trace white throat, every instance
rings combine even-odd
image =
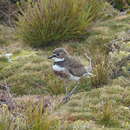
[[[64,58],[60,58],[54,57],[52,59],[55,61],[53,62],[57,62],[64,61]]]

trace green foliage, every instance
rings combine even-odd
[[[27,130],[61,130],[59,129],[60,127],[60,121],[57,119],[53,118],[49,118],[49,112],[48,114],[47,110],[45,110],[43,103],[39,103],[39,105],[35,106],[31,104],[28,108],[26,112],[27,120]]]
[[[21,11],[21,15],[20,13],[18,17],[17,27],[19,35],[26,43],[27,44],[29,44],[33,46],[43,46],[47,44],[54,43],[52,42],[71,39],[76,39],[80,38],[86,34],[86,28],[97,18],[98,18],[100,12],[103,7],[103,3],[101,1],[97,0],[92,0],[88,1],[84,0],[52,0],[38,0],[40,1],[34,3],[32,2],[28,2],[27,4],[27,8]]]
[[[108,102],[105,104],[104,105],[102,109],[102,113],[99,118],[101,120],[99,122],[104,125],[108,127],[115,126],[119,126],[119,122],[113,118],[115,117],[114,113],[115,114],[113,110],[112,104],[109,102]]]
[[[91,84],[91,79],[85,78],[83,79],[81,79],[80,82],[80,88],[81,90],[85,90],[86,91],[91,90],[92,82]]]
[[[112,3],[114,7],[120,10],[124,9],[129,8],[130,2],[130,0],[106,0],[111,3]]]
[[[36,105],[35,103],[35,105],[30,102],[31,103],[28,103],[26,107],[27,107],[25,111],[20,113],[17,110],[17,109],[12,112],[16,115],[13,115],[11,111],[8,110],[8,106],[6,105],[2,105],[0,117],[0,130],[60,130],[61,123],[60,120],[57,119],[53,117],[54,118],[49,118],[49,113],[47,109],[45,110],[44,106],[42,102],[40,102]],[[19,110],[19,107],[18,109]]]
[[[111,73],[112,73],[110,61],[109,56],[105,54],[105,52],[101,49],[96,49],[94,50],[93,51],[93,63],[94,61],[93,70],[94,68],[93,72],[95,76],[93,77],[92,78],[92,86],[94,87],[98,87],[108,83],[108,82],[110,78]]]

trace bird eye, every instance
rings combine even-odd
[[[58,54],[57,52],[56,56],[60,56],[59,52]]]

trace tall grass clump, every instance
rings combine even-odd
[[[26,112],[27,120],[27,126],[26,130],[60,130],[61,124],[60,120],[59,120],[54,117],[49,117],[49,113],[48,110],[45,110],[44,106],[42,103],[36,106],[31,105],[33,104],[29,105],[29,106]]]
[[[112,72],[112,68],[110,60],[108,55],[103,52],[102,49],[97,49],[93,50],[93,59],[94,63],[93,64],[93,70],[94,68],[93,72],[95,75],[96,76],[92,77],[92,81],[91,82],[93,87],[99,87],[105,84],[107,84],[110,79]]]
[[[109,103],[105,103],[102,108],[102,112],[100,114],[98,118],[99,119],[99,123],[103,125],[109,127],[113,127],[111,126],[115,127],[118,127],[119,126],[119,122],[116,118],[116,112],[115,112],[113,107],[112,104],[113,103],[107,102]]]
[[[20,14],[18,16],[17,28],[19,36],[28,44],[34,46],[43,46],[48,45],[55,42],[63,40],[76,39],[82,38],[86,33],[86,30],[89,25],[98,17],[103,7],[103,2],[98,0],[39,0],[36,2],[27,2],[26,6],[27,6],[25,10],[25,8],[21,10]]]
[[[28,103],[25,109],[23,104],[21,107],[26,110],[19,111],[22,110],[19,108],[15,109],[11,112],[10,110],[9,112],[8,106],[4,104],[4,106],[3,104],[1,109],[0,107],[0,130],[60,130],[61,128],[61,121],[57,118],[53,116],[54,117],[49,117],[50,115],[50,113],[48,109],[43,106],[45,105],[41,102],[37,104],[32,104],[32,102]]]

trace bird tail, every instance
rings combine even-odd
[[[96,76],[97,75],[95,75],[92,73],[88,72],[86,73],[82,76],[88,77],[88,78]]]

